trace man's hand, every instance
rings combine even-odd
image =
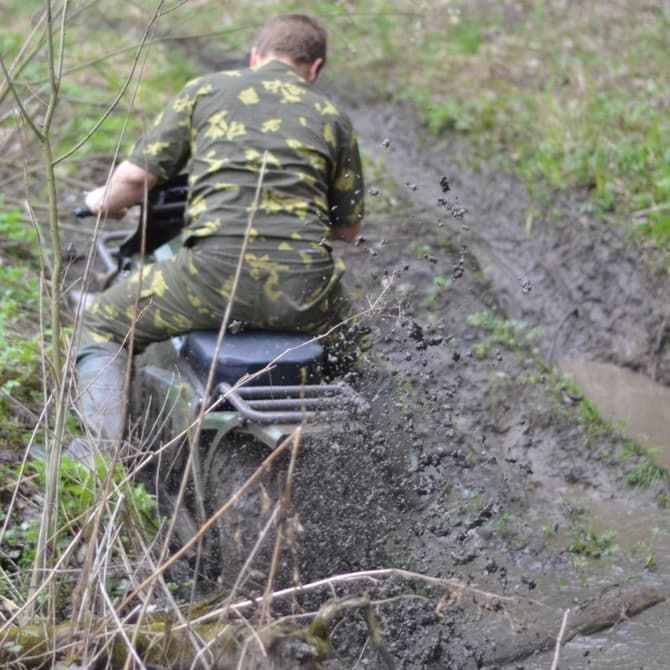
[[[102,186],[88,193],[85,199],[86,207],[95,215],[104,212],[105,216],[110,218],[117,219],[123,218],[127,212],[127,208],[123,208],[118,210],[112,210],[108,207],[104,207],[105,197],[109,190],[107,186]]]
[[[121,218],[125,215],[127,208],[140,202],[144,199],[145,193],[153,188],[160,181],[157,176],[130,162],[124,161],[118,165],[107,184],[92,191],[86,197],[86,205],[93,214],[102,213],[111,218]]]

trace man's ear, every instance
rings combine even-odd
[[[316,81],[318,77],[321,68],[323,64],[323,58],[317,58],[314,62],[309,65],[307,76],[306,78],[308,82],[312,83]]]

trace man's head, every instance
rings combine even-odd
[[[290,65],[305,79],[311,82],[315,81],[326,60],[327,42],[327,34],[325,28],[316,20],[308,16],[300,14],[282,14],[272,18],[263,27],[251,52],[251,66],[259,65],[273,58],[286,62]]]

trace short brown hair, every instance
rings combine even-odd
[[[327,32],[321,23],[311,17],[302,14],[288,13],[275,16],[266,23],[262,29],[257,40],[256,47],[261,56],[267,56],[270,52],[286,56],[296,63],[312,63],[321,57],[325,65],[327,46]]]

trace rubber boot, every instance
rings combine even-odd
[[[110,456],[112,448],[120,443],[124,433],[126,409],[126,397],[124,393],[125,378],[128,362],[127,350],[116,342],[88,343],[82,346],[77,354],[76,369],[79,397],[78,404],[83,420],[95,439],[102,453]]]

